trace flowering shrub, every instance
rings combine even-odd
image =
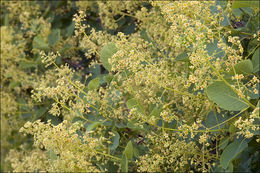
[[[125,2],[117,1],[22,1],[20,2],[2,2],[1,47],[1,171],[30,172],[43,171],[54,172],[58,171],[81,172],[126,172],[130,171],[147,172],[228,172],[239,171],[252,172],[259,171],[259,144],[260,140],[259,115],[259,70],[259,1],[253,1],[129,1]]]

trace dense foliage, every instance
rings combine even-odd
[[[130,171],[149,172],[178,172],[182,171],[201,172],[259,172],[260,152],[259,103],[259,88],[260,74],[259,51],[260,36],[259,21],[259,1],[16,1],[1,1],[1,171],[30,172],[46,171],[51,172],[63,171],[70,172],[126,172]]]

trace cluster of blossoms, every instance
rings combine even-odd
[[[53,52],[50,52],[47,56],[43,51],[41,52],[40,53],[41,58],[42,56],[42,61],[45,65],[45,67],[47,67],[51,65],[56,61],[57,57],[61,56],[59,52],[58,51],[55,55]]]
[[[246,98],[246,95],[249,100],[250,98],[249,94],[259,95],[259,79],[255,76],[253,76],[251,80],[250,80],[245,84],[243,84],[243,79],[247,78],[242,74],[234,74],[236,75],[232,76],[232,80],[236,82],[231,85],[231,86],[237,93],[240,98]]]
[[[219,125],[225,121],[218,122],[217,115],[214,120],[218,124],[208,126],[207,117],[211,111],[222,112],[221,108],[210,99],[206,92],[208,87],[216,81],[222,80],[224,75],[230,76],[231,80],[230,87],[241,98],[247,101],[256,98],[252,94],[258,94],[259,79],[255,75],[247,76],[236,72],[233,67],[241,62],[244,51],[239,37],[230,35],[222,25],[224,14],[228,16],[231,9],[231,3],[227,1],[227,8],[217,6],[215,1],[190,1],[184,2],[154,1],[148,5],[143,5],[143,2],[85,2],[76,2],[81,10],[74,15],[72,24],[75,24],[74,37],[71,41],[62,40],[52,52],[40,52],[37,47],[31,51],[39,56],[47,69],[36,81],[31,83],[33,89],[31,93],[34,101],[41,102],[47,102],[50,108],[47,113],[62,121],[56,125],[44,118],[33,122],[29,121],[20,129],[21,133],[33,136],[34,142],[33,149],[28,153],[11,151],[7,160],[11,163],[14,170],[19,171],[27,170],[31,171],[40,170],[50,171],[92,172],[107,171],[107,165],[116,165],[116,169],[122,168],[123,157],[129,158],[129,165],[135,165],[128,170],[143,172],[149,172],[186,171],[190,170],[201,171],[211,171],[218,162],[218,153],[211,152],[218,149],[218,137],[223,135],[225,130]],[[61,65],[57,64],[58,58],[64,59],[64,54],[57,52],[66,43],[72,43],[73,47],[71,55],[76,59],[75,54],[79,49],[88,62],[87,74],[82,75],[81,71],[72,70],[69,64]],[[235,122],[235,126],[240,130],[235,133],[251,139],[260,128],[256,123],[259,119],[259,106],[246,119],[240,118]],[[90,20],[88,14],[96,11],[95,7],[98,7],[101,24],[107,30],[99,31],[86,24],[86,18]],[[119,31],[125,20],[134,21],[137,28],[135,32],[125,33]],[[42,21],[46,33],[39,32],[36,38],[44,37],[43,41],[47,42],[45,36],[50,34],[50,25]],[[30,14],[24,12],[21,18],[30,18]],[[30,28],[31,23],[23,24],[23,29]],[[6,45],[8,52],[13,48],[10,43]],[[233,118],[231,114],[221,116],[225,118]],[[106,70],[94,69],[102,65]],[[9,111],[17,110],[10,106]],[[5,38],[7,43],[13,41]],[[116,29],[113,33],[108,29]],[[114,47],[106,50],[106,46]],[[11,73],[7,67],[5,72]],[[214,7],[217,12],[211,12]],[[3,29],[6,34],[10,31]],[[3,95],[8,98],[9,94]],[[9,98],[8,102],[14,101]]]
[[[8,169],[9,164],[5,164],[5,158],[10,150],[11,149],[16,147],[16,145],[10,145],[10,141],[12,140],[19,144],[24,142],[21,142],[27,139],[20,135],[17,129],[24,125],[27,120],[21,115],[25,113],[29,113],[33,111],[33,106],[31,98],[26,92],[39,78],[35,73],[28,74],[28,70],[23,65],[31,62],[31,60],[26,53],[28,50],[27,39],[36,33],[33,34],[29,31],[25,34],[21,31],[26,30],[32,26],[33,21],[28,14],[32,14],[37,16],[38,6],[30,6],[29,2],[6,2],[1,1],[1,8],[7,11],[11,11],[7,18],[3,19],[1,24],[1,86],[1,135],[1,146],[1,170]],[[17,22],[21,24],[19,29],[16,29]],[[5,20],[7,25],[2,25]],[[1,9],[1,18],[3,11]],[[16,161],[19,162],[18,156]],[[22,169],[26,171],[30,169]],[[36,24],[37,20],[35,20]]]
[[[11,162],[11,166],[12,166],[14,172],[24,172],[24,170],[26,170],[32,172],[39,169],[44,170],[50,169],[51,165],[51,163],[49,159],[48,160],[48,156],[45,151],[42,150],[37,148],[30,151],[29,152],[26,148],[26,146],[21,146],[19,147],[20,151],[18,153],[17,150],[10,150],[8,157],[7,156],[6,160]]]
[[[171,4],[170,10],[166,8],[170,3],[158,3],[154,2],[153,5],[158,7],[162,12],[163,16],[158,16],[156,11],[148,12],[144,7],[140,10],[145,13],[136,15],[142,24],[140,28],[145,28],[148,35],[157,42],[158,46],[153,43],[144,42],[140,36],[141,32],[132,34],[130,37],[120,32],[115,36],[111,36],[107,33],[97,32],[92,29],[89,36],[84,31],[88,27],[80,22],[85,19],[85,14],[81,11],[74,18],[76,29],[76,36],[80,38],[80,47],[89,49],[87,56],[94,55],[100,56],[99,53],[105,42],[112,41],[114,42],[118,51],[107,61],[112,66],[111,71],[114,72],[113,78],[109,86],[95,90],[83,91],[84,86],[77,87],[81,83],[73,84],[71,76],[66,78],[67,74],[61,75],[57,75],[62,79],[56,79],[57,83],[57,87],[51,87],[52,91],[47,91],[48,87],[41,87],[43,92],[39,94],[56,100],[51,111],[52,114],[60,114],[60,106],[67,109],[71,112],[77,112],[76,115],[81,115],[89,112],[89,106],[108,120],[115,119],[125,121],[125,116],[130,120],[139,120],[136,126],[143,127],[143,123],[156,124],[161,117],[165,122],[180,121],[184,124],[179,127],[180,136],[186,137],[190,133],[193,138],[200,127],[203,127],[201,120],[194,122],[198,118],[203,120],[208,111],[212,108],[212,104],[208,99],[206,95],[199,92],[196,96],[187,91],[194,84],[193,91],[204,90],[214,79],[219,77],[216,72],[212,72],[212,67],[218,71],[223,68],[229,71],[242,57],[243,50],[237,37],[229,37],[228,41],[234,46],[240,49],[236,50],[226,44],[222,38],[218,35],[214,35],[212,29],[218,27],[221,31],[221,23],[209,22],[214,18],[223,18],[219,14],[204,16],[211,9],[207,6],[214,2],[205,3],[193,2],[182,3],[178,2]],[[187,67],[190,69],[188,77],[184,71],[183,64],[175,61],[175,57],[179,54],[191,48],[193,50],[187,53],[191,64]],[[124,95],[131,93],[138,106],[127,109]],[[199,136],[199,143],[204,145],[209,146],[209,135],[205,133]],[[219,52],[207,52],[206,47],[208,43],[217,45]],[[179,166],[172,170],[181,170],[187,161],[182,159]],[[221,52],[230,58],[227,60],[216,58]],[[154,167],[150,166],[151,169],[159,168],[165,158],[161,158],[162,160],[156,163]],[[148,156],[141,159],[140,165],[153,164],[149,162],[145,163]],[[69,93],[69,95],[60,97],[63,100],[57,100],[58,93]],[[195,15],[191,15],[190,7],[195,5],[198,6],[197,11],[191,11]],[[146,24],[151,25],[150,19],[156,20],[156,26],[147,27]],[[160,36],[154,34],[156,29],[163,31],[157,33],[164,34]],[[239,81],[244,77],[241,75],[233,77]],[[189,148],[192,147],[185,142],[176,140],[184,144]],[[68,84],[67,89],[59,90],[66,84]],[[64,67],[57,69],[59,74]],[[168,50],[169,47],[174,48],[173,52]],[[158,59],[152,58],[154,54],[158,56]],[[163,52],[172,52],[166,56]],[[144,167],[141,166],[140,170],[145,171]],[[202,14],[204,22],[200,20]],[[158,156],[155,152],[152,157]],[[156,105],[153,109],[151,105]],[[83,93],[84,97],[79,95]],[[68,102],[68,108],[65,106]],[[183,86],[187,87],[183,90]],[[162,143],[167,147],[166,143]]]
[[[260,30],[258,30],[257,34],[254,34],[253,37],[256,38],[257,36],[257,40],[260,41]]]
[[[189,137],[194,138],[194,136],[198,133],[197,130],[201,127],[205,127],[201,124],[201,120],[198,120],[191,125],[192,126],[185,124],[178,127],[179,133],[178,131],[179,136],[183,137],[184,138],[188,138],[189,133],[190,135],[191,136]]]
[[[105,1],[107,2],[100,1],[96,1],[97,5],[100,11],[99,14],[100,19],[102,20],[102,24],[103,24],[105,28],[112,29],[116,29],[119,27],[118,22],[119,20],[125,16],[134,17],[134,15],[137,10],[143,3],[142,1],[138,2],[139,1],[127,1],[123,3],[119,1],[115,2]],[[114,14],[118,14],[122,16],[123,17],[116,18],[116,15]]]
[[[83,21],[86,16],[87,15],[83,12],[85,11],[79,11],[79,15],[77,14],[75,14],[73,20],[75,23],[75,36],[77,37],[84,33],[85,33],[85,28],[86,30],[87,26],[83,24],[83,26],[81,23],[82,19]]]
[[[33,123],[27,122],[19,131],[26,134],[32,134],[34,137],[34,145],[38,148],[43,148],[49,151],[53,151],[55,156],[57,157],[50,169],[56,171],[60,170],[79,171],[90,171],[97,172],[98,170],[94,167],[90,161],[93,157],[98,160],[102,159],[96,154],[96,148],[102,146],[102,138],[98,139],[91,137],[91,134],[85,134],[82,138],[75,132],[81,129],[84,124],[75,123],[69,126],[68,122],[66,120],[56,126],[51,125],[51,121],[46,124],[38,120]]]
[[[241,135],[245,137],[246,138],[250,138],[254,136],[254,133],[260,130],[260,127],[258,123],[260,120],[259,111],[259,107],[256,107],[252,113],[250,114],[248,119],[242,119],[242,117],[238,117],[240,118],[233,124],[240,130],[236,133],[239,135]],[[259,138],[258,136],[258,140],[259,142]]]
[[[138,171],[141,172],[163,172],[168,170],[177,171],[191,170],[190,167],[196,167],[196,169],[202,171],[203,163],[204,160],[202,158],[201,151],[195,143],[191,141],[185,142],[187,141],[177,139],[175,134],[164,133],[157,135],[152,133],[146,137],[150,140],[148,146],[149,150],[149,154],[144,155],[140,157],[140,161],[136,161],[137,165],[139,166]],[[212,157],[209,153],[204,156],[208,160]]]
[[[258,85],[260,81],[255,75],[247,84],[248,87],[251,87],[252,86],[253,93],[257,95],[259,95],[259,88],[257,88],[257,83]]]
[[[168,33],[172,35],[163,36],[172,40],[163,42],[165,43],[173,43],[167,46],[168,47],[174,48],[177,55],[182,52],[186,50],[191,64],[189,67],[191,69],[189,77],[185,86],[190,87],[191,84],[195,84],[194,90],[203,90],[211,83],[212,75],[216,75],[218,77],[215,73],[211,71],[212,66],[217,70],[224,67],[228,72],[240,59],[241,61],[243,51],[242,46],[240,42],[237,37],[233,37],[229,36],[229,41],[232,42],[232,47],[228,46],[222,36],[213,33],[213,29],[218,28],[218,30],[223,30],[221,23],[223,19],[222,15],[228,11],[228,8],[220,13],[210,14],[210,5],[213,1],[205,3],[207,4],[192,1],[190,2],[180,2],[172,3],[169,9],[169,4],[159,3],[153,3],[158,5],[161,9],[163,14],[166,19],[170,24],[171,30],[163,33]],[[215,45],[216,44],[218,48],[218,52],[210,50],[210,47]],[[224,55],[228,57],[228,60],[220,59],[219,57]],[[194,5],[197,7],[196,10],[191,10]],[[219,23],[216,23],[216,20],[212,20],[213,18],[218,19]],[[239,47],[238,51],[234,49],[235,46]]]

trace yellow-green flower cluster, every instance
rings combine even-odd
[[[259,124],[256,122],[259,122],[260,118],[259,113],[259,107],[256,107],[253,112],[248,116],[250,117],[246,119],[242,119],[242,117],[238,117],[240,118],[233,124],[240,130],[236,133],[239,135],[241,135],[245,137],[245,138],[249,138],[253,137],[254,133],[260,130]],[[258,137],[259,139],[259,136]]]
[[[22,7],[28,6],[28,2],[5,4],[13,14],[22,14],[18,17],[12,16],[12,27],[16,22],[21,23],[22,30],[26,32],[27,40],[8,26],[1,26],[1,53],[4,57],[1,66],[1,77],[4,87],[1,101],[6,103],[0,109],[5,116],[2,120],[5,129],[11,124],[17,124],[26,138],[33,135],[33,146],[22,145],[18,150],[11,150],[7,159],[14,171],[49,171],[89,172],[112,171],[107,168],[113,164],[116,169],[122,169],[129,164],[129,170],[143,172],[193,171],[210,172],[219,161],[219,141],[230,131],[231,136],[236,135],[251,139],[259,129],[259,107],[253,106],[257,100],[259,78],[258,74],[237,73],[235,68],[243,61],[244,48],[239,37],[231,35],[222,24],[231,11],[231,2],[227,2],[227,7],[218,6],[216,1],[157,1],[145,2],[129,1],[76,2],[68,1],[67,8],[55,10],[58,15],[63,15],[72,6],[76,5],[80,10],[73,16],[71,27],[75,24],[74,37],[60,37],[60,41],[54,46],[49,45],[51,41],[50,34],[53,29],[52,17],[48,18],[48,9],[41,15],[39,3],[22,12]],[[238,101],[242,100],[242,106],[247,104],[255,109],[244,108],[239,118],[230,111],[226,111],[209,97],[207,88],[216,81],[224,81],[233,92],[239,96]],[[27,110],[34,110],[35,118],[21,126],[24,122],[10,121],[5,118],[20,110],[15,96],[26,96]],[[71,63],[65,63],[69,58],[73,62],[83,58],[89,67],[73,70]],[[17,68],[22,61],[31,61],[36,57],[42,60],[33,62],[38,66],[25,70]],[[135,24],[135,30],[129,33],[121,28],[127,20]],[[30,103],[34,101],[44,103],[44,113],[38,112],[39,107]],[[235,118],[235,133],[225,127]],[[35,45],[47,43],[49,48],[43,51]],[[69,51],[62,52],[64,44],[70,44]],[[109,44],[117,50],[112,53],[106,49]],[[211,111],[217,112],[213,120],[208,117]],[[22,86],[12,88],[12,82],[17,82]],[[48,117],[60,121],[54,124]],[[249,113],[247,117],[243,113],[246,109]],[[3,144],[7,146],[7,136]],[[29,57],[29,53],[34,54],[33,58]],[[66,32],[61,26],[60,32]],[[9,136],[13,131],[7,130]],[[213,12],[213,8],[218,12]]]
[[[60,125],[54,126],[49,122],[46,124],[38,120],[34,123],[28,122],[19,131],[26,134],[32,134],[34,137],[34,145],[38,148],[43,148],[49,151],[52,150],[57,157],[57,160],[52,161],[53,163],[53,168],[49,170],[54,170],[59,171],[66,170],[74,172],[75,171],[94,171],[94,172],[98,171],[92,164],[90,161],[93,158],[100,159],[102,158],[98,157],[95,149],[102,145],[102,139],[99,139],[91,137],[91,134],[85,134],[84,137],[81,137],[75,132],[84,126],[81,124],[75,123],[69,126],[69,123],[65,120]]]
[[[204,164],[201,155],[201,150],[196,146],[195,142],[190,141],[186,142],[183,140],[178,140],[175,134],[164,133],[157,135],[152,133],[152,134],[148,136],[150,142],[148,145],[149,150],[149,154],[140,157],[140,161],[136,161],[138,168],[138,172],[166,172],[167,170],[171,170],[176,172],[185,171],[190,171],[193,166],[200,170],[201,164]],[[208,152],[207,157],[207,161],[210,156]]]

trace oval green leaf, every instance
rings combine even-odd
[[[231,69],[230,73],[233,75],[236,73],[237,74],[249,75],[252,74],[253,70],[253,65],[251,61],[252,60],[246,59],[248,60],[241,61],[235,65],[234,65],[235,73],[233,69],[232,71]]]
[[[131,109],[137,106],[138,105],[138,101],[137,103],[136,99],[132,98],[133,99],[129,99],[126,103],[126,104],[129,110],[130,109]]]
[[[187,53],[189,52],[186,51],[182,53],[177,56],[176,59],[178,61],[188,62],[189,60],[188,54]]]
[[[91,124],[87,126],[86,132],[89,132],[90,131],[101,124],[100,122],[95,122],[91,123]]]
[[[224,150],[220,157],[220,162],[221,166],[225,169],[227,169],[230,162],[236,158],[238,154],[240,154],[244,149],[248,147],[248,144],[246,140],[235,140],[235,141],[228,145]]]
[[[143,29],[140,33],[141,38],[150,43],[152,42],[152,41],[149,37],[145,29]]]
[[[100,55],[100,59],[102,63],[103,66],[109,71],[110,71],[112,67],[111,64],[109,64],[108,60],[117,52],[117,48],[115,44],[113,43],[109,43],[105,45],[102,49]]]
[[[223,116],[220,114],[214,111],[211,111],[207,114],[205,122],[207,127],[207,128],[216,129],[220,129],[224,127],[224,124],[220,124],[222,123],[226,120],[225,116]],[[212,128],[213,127],[215,128]]]
[[[49,151],[51,162],[52,160],[52,164],[56,159],[57,161],[58,156],[57,155],[54,151],[55,150],[51,149]]]
[[[127,144],[123,153],[127,158],[129,160],[131,160],[133,156],[133,146],[131,140],[127,143]]]
[[[154,107],[154,108],[150,114],[149,117],[159,117],[160,115],[161,109],[160,109],[156,107]]]
[[[32,45],[33,43],[33,48],[36,49],[38,49],[48,51],[50,50],[50,47],[45,43],[41,37],[37,36],[35,37],[34,37],[33,41]]]
[[[122,156],[121,163],[121,172],[128,172],[128,160],[126,156],[126,155],[123,154]]]
[[[60,39],[60,29],[53,29],[49,35],[48,38],[48,42],[50,46],[53,46],[57,44]]]
[[[9,90],[11,90],[17,86],[18,86],[22,83],[18,81],[13,81],[9,83],[9,88],[8,86]]]
[[[115,150],[119,145],[120,136],[118,132],[114,131],[116,132],[113,132],[115,136],[112,137],[112,144],[110,145],[110,149],[113,150]]]
[[[219,145],[219,149],[223,149],[222,150],[227,146],[229,141],[229,137],[227,137],[223,138],[221,141],[220,139]]]
[[[227,84],[221,81],[216,81],[207,88],[206,92],[209,99],[215,103],[221,108],[232,111],[239,111],[244,109],[248,107],[248,104],[241,99]]]
[[[109,83],[113,80],[114,76],[108,74],[104,76],[104,79],[106,83],[111,84]]]
[[[135,98],[131,98],[133,99],[129,99],[126,103],[128,109],[131,109],[136,108],[139,113],[144,114],[145,113],[144,109],[138,102]]]
[[[65,32],[64,36],[68,37],[72,36],[73,33],[75,28],[75,23],[73,20],[70,25],[65,29]]]
[[[90,90],[94,90],[99,88],[100,82],[100,78],[98,77],[99,78],[92,79],[88,84],[88,89]]]
[[[20,61],[19,63],[19,67],[23,68],[22,69],[37,68],[37,64],[35,62],[31,61]]]

